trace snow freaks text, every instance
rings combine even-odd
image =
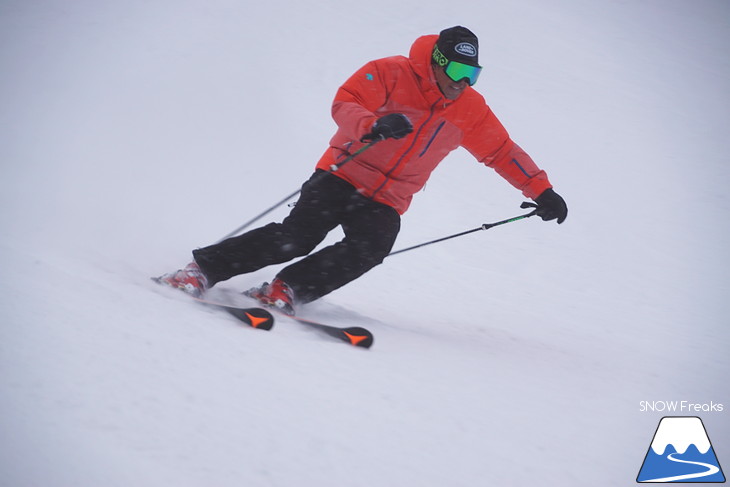
[[[704,412],[723,412],[724,408],[723,403],[708,402],[710,403],[697,403],[690,401],[682,400],[666,401],[662,400],[656,401],[646,401],[642,400],[639,404],[639,412],[662,412],[688,414]]]

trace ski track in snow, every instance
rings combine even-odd
[[[608,486],[632,484],[659,414],[639,413],[638,401],[672,399],[728,403],[728,264],[726,131],[730,115],[727,2],[646,1],[462,2],[454,9],[432,1],[306,3],[274,4],[192,0],[187,2],[8,0],[0,6],[0,270],[0,485],[30,486],[445,486]],[[350,285],[303,309],[303,315],[342,326],[367,326],[376,336],[372,350],[344,346],[280,319],[271,333],[242,326],[234,319],[151,282],[149,278],[186,264],[192,248],[209,244],[299,186],[308,177],[334,130],[329,107],[338,85],[367,60],[407,52],[414,38],[460,23],[480,35],[480,60],[486,69],[476,86],[516,140],[546,171],[571,210],[564,226],[528,219],[399,255]],[[398,249],[520,214],[521,195],[460,149],[442,163],[403,219]],[[714,412],[703,416],[719,456],[730,451],[730,423]],[[278,266],[225,282],[226,289],[244,290],[274,276]],[[282,207],[265,220],[283,218],[288,209]]]

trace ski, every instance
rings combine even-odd
[[[204,305],[225,311],[243,323],[257,329],[266,330],[272,330],[274,323],[274,318],[268,310],[258,307],[253,307],[245,308],[207,301],[200,298],[190,297]]]
[[[357,347],[366,348],[370,348],[374,341],[374,337],[370,331],[362,327],[338,327],[309,319],[287,314],[272,308],[271,311],[275,314],[294,321],[322,333],[340,340]]]
[[[246,307],[234,306],[197,297],[184,293],[193,300],[205,306],[225,311],[232,316],[236,318],[241,322],[256,329],[267,330],[271,330],[274,325],[274,317],[268,310],[261,307]],[[152,280],[159,284],[163,284],[159,278],[153,277]]]
[[[242,322],[256,329],[271,330],[274,324],[274,315],[296,322],[318,332],[357,347],[367,349],[371,347],[374,341],[373,333],[362,327],[339,327],[302,317],[287,314],[277,308],[263,307],[255,305],[251,306],[227,304],[205,298],[201,298],[185,293],[188,297],[201,304],[225,311]],[[243,294],[237,294],[237,296],[250,300],[259,305],[254,299]],[[159,278],[152,277],[153,281],[162,284]]]
[[[288,314],[275,307],[264,306],[265,308],[279,317],[291,320],[323,334],[337,339],[354,346],[367,349],[371,347],[374,341],[374,335],[367,329],[359,326],[351,327],[340,327],[313,320],[295,315]],[[258,305],[262,305],[252,297],[244,293],[236,293],[237,298],[243,298]],[[232,292],[226,289],[225,292]]]
[[[269,330],[273,325],[274,319],[272,314],[287,319],[291,320],[324,334],[360,348],[370,348],[375,340],[370,331],[362,327],[338,327],[309,319],[287,314],[275,308],[251,307],[228,305],[190,296],[195,300],[205,304],[223,309],[245,323],[251,324],[248,320],[257,320],[264,319],[263,323],[253,327]]]

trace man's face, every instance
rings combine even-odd
[[[450,100],[456,100],[469,85],[465,78],[455,83],[445,72],[444,68],[433,64],[432,65],[437,84],[440,90],[445,97]]]

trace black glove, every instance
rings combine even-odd
[[[379,118],[372,127],[371,132],[365,135],[360,142],[367,142],[377,140],[383,140],[389,138],[399,139],[404,137],[413,131],[413,127],[411,122],[404,114],[398,113],[392,113]]]
[[[549,188],[539,195],[535,200],[537,204],[537,209],[535,214],[541,217],[545,221],[557,219],[557,223],[560,224],[566,219],[568,211],[567,206],[563,198],[554,191],[553,189]]]

